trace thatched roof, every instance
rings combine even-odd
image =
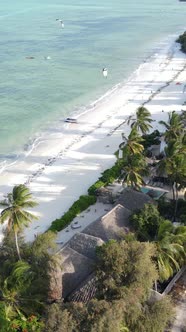
[[[87,257],[92,259],[96,259],[96,248],[97,246],[101,246],[104,242],[99,238],[87,234],[81,233],[76,233],[70,240],[67,245],[69,247],[81,254],[82,254]]]
[[[67,300],[71,302],[81,302],[86,303],[95,297],[96,291],[97,290],[96,285],[96,277],[94,273],[92,273],[88,278],[81,283],[75,291],[71,293]]]
[[[57,254],[60,255],[60,258],[62,270],[62,297],[64,298],[68,295],[84,280],[88,277],[88,275],[92,273],[94,269],[94,261],[87,257],[81,254],[67,246],[66,246]]]
[[[147,195],[141,192],[134,190],[130,188],[125,188],[123,192],[120,196],[116,203],[117,204],[119,204],[128,209],[132,211],[139,210],[137,209],[142,209],[145,204],[149,203],[153,203],[153,200]]]
[[[111,239],[118,239],[118,235],[128,227],[129,216],[131,215],[131,211],[130,211],[124,207],[118,204],[117,206],[116,206],[104,216],[92,223],[87,227],[84,229],[83,233],[84,233],[100,238],[104,241],[107,241]]]

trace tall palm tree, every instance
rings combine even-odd
[[[140,186],[144,184],[143,177],[144,176],[148,174],[147,166],[143,157],[144,156],[137,154],[139,155],[128,155],[126,159],[122,168],[123,173],[122,174],[123,182],[135,189],[139,188]]]
[[[131,128],[136,128],[139,132],[139,130],[143,133],[141,134],[146,134],[150,129],[151,127],[152,129],[151,123],[153,120],[151,119],[151,115],[149,111],[143,106],[139,106],[136,112],[136,117],[134,118],[129,118],[128,123],[129,125],[131,122]]]
[[[184,125],[182,119],[179,114],[174,111],[173,111],[168,114],[168,120],[167,122],[163,121],[159,121],[159,123],[163,125],[166,129],[164,136],[165,138],[165,142],[167,143],[171,141],[169,140],[176,140],[180,139],[180,138],[184,132]]]
[[[122,137],[123,141],[119,146],[119,150],[122,151],[124,157],[124,154],[139,154],[143,152],[144,148],[144,146],[140,143],[144,140],[143,139],[138,133],[136,129],[137,128],[132,128],[132,129],[128,137],[128,139],[122,132]]]
[[[16,247],[19,259],[21,260],[20,249],[19,250],[18,239],[18,233],[20,230],[21,232],[24,227],[28,227],[29,223],[34,219],[38,219],[35,215],[31,213],[26,210],[27,208],[31,208],[37,205],[37,203],[32,199],[32,195],[29,190],[25,185],[21,184],[22,185],[15,186],[13,189],[12,193],[8,194],[6,199],[2,202],[0,202],[1,205],[7,207],[1,212],[0,217],[0,222],[3,223],[6,221],[8,222],[7,227],[9,231],[12,230],[14,231]]]
[[[177,211],[178,191],[181,189],[185,187],[186,181],[186,160],[185,147],[180,141],[170,140],[164,150],[164,157],[163,159],[159,161],[157,171],[160,175],[164,175],[168,176],[170,182],[172,187],[173,199],[175,203],[174,218],[175,220]]]

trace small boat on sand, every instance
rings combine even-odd
[[[77,119],[73,118],[67,118],[63,121],[70,123],[77,123]]]

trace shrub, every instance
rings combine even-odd
[[[91,195],[95,195],[97,189],[102,188],[100,187],[105,186],[105,183],[103,181],[99,180],[93,184],[88,190],[88,194]]]
[[[160,138],[161,135],[159,131],[157,130],[154,131],[150,134],[142,135],[143,140],[141,144],[145,147],[143,148],[146,149],[153,145],[157,145],[161,143],[159,138]]]
[[[88,190],[89,195],[94,195],[96,194],[96,190],[100,188],[109,184],[110,183],[111,183],[121,175],[121,168],[122,166],[117,161],[114,166],[109,169],[105,170],[102,174],[102,175],[99,179],[99,180],[94,183]]]
[[[60,218],[57,219],[53,221],[51,226],[50,226],[49,230],[54,231],[59,231],[66,227],[80,212],[81,212],[88,208],[88,207],[96,202],[96,197],[91,195],[83,195],[76,201],[75,201],[68,211]]]
[[[180,35],[178,39],[175,41],[181,44],[181,49],[185,54],[186,52],[186,31],[181,35]]]

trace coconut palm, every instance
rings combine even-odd
[[[0,301],[4,303],[4,310],[6,319],[9,320],[13,318],[14,317],[19,316],[21,317],[25,315],[23,313],[24,309],[24,305],[21,305],[22,301],[22,297],[21,294],[25,288],[26,287],[31,283],[32,277],[32,273],[30,265],[26,262],[20,261],[18,261],[11,266],[10,271],[11,269],[9,276],[4,279],[2,277],[0,280],[0,290],[1,292],[0,297]]]
[[[4,201],[0,203],[2,206],[6,206],[6,208],[1,212],[0,217],[0,222],[3,223],[7,221],[7,225],[8,231],[12,230],[14,231],[16,247],[19,259],[21,260],[21,257],[18,242],[18,234],[24,227],[28,227],[29,223],[34,219],[38,219],[35,215],[31,213],[26,210],[27,208],[31,208],[37,205],[37,203],[32,199],[32,195],[29,190],[26,186],[21,184],[22,185],[15,186],[13,189],[12,193],[9,193]]]
[[[132,128],[132,129],[128,137],[128,139],[122,132],[122,137],[123,141],[119,146],[119,150],[122,151],[124,157],[124,154],[139,154],[143,152],[144,148],[142,144],[140,143],[144,140],[142,138],[138,133],[136,129],[137,128]]]
[[[137,154],[139,155],[128,155],[126,159],[122,168],[122,175],[123,183],[126,183],[128,187],[129,186],[130,186],[135,189],[135,188],[139,188],[140,186],[144,184],[143,177],[144,176],[148,174],[147,166],[143,157],[144,156]]]
[[[156,254],[158,269],[159,270],[160,282],[169,279],[174,273],[174,272],[179,270],[184,262],[185,257],[185,253],[184,244],[186,240],[186,227],[179,230],[174,227],[170,221],[164,221],[159,227],[158,233],[155,242],[157,250],[157,256]]]
[[[173,111],[168,114],[168,120],[167,122],[163,121],[159,121],[159,123],[163,125],[166,129],[164,136],[165,138],[165,142],[167,143],[172,140],[179,140],[181,136],[184,132],[184,125],[182,119],[179,114],[174,111]]]
[[[171,140],[167,145],[164,150],[164,157],[163,159],[159,161],[157,171],[160,175],[164,175],[168,176],[170,183],[172,187],[173,197],[173,201],[174,199],[175,203],[174,220],[176,217],[177,207],[178,195],[178,191],[183,188],[185,187],[186,181],[186,161],[185,146],[180,143],[182,142],[179,141]]]
[[[152,129],[151,123],[153,120],[151,119],[151,115],[149,111],[143,106],[141,106],[137,109],[136,114],[136,118],[129,117],[128,124],[132,123],[131,124],[131,128],[136,128],[139,132],[139,130],[143,133],[141,134],[146,134],[150,129],[151,127]]]

